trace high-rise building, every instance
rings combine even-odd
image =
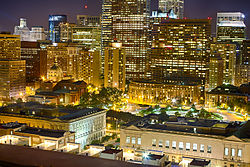
[[[237,12],[224,12],[222,13],[217,13],[217,24],[216,28],[217,34],[217,39],[218,41],[231,42],[241,42],[246,39],[246,26],[244,22],[245,16],[243,13]]]
[[[20,18],[20,24],[19,26],[15,26],[14,33],[14,35],[20,35],[21,42],[22,41],[31,41],[35,42],[39,40],[45,40],[46,38],[46,36],[44,28],[41,26],[33,26],[31,29],[31,30],[28,28],[26,19],[24,18]]]
[[[76,25],[72,23],[63,23],[63,22],[59,24],[60,34],[60,42],[72,42],[72,40],[73,36],[72,38],[73,32],[73,27],[77,26]]]
[[[78,78],[84,81],[88,84],[92,84],[98,87],[102,85],[102,82],[100,78],[101,74],[101,70],[100,53],[99,51],[90,50],[86,49],[82,49],[80,52],[80,54],[77,60],[78,64],[78,70],[77,68],[78,73],[77,78]]]
[[[223,59],[219,56],[213,56],[215,57],[210,57],[209,70],[209,90],[211,90],[223,84],[223,71],[224,63]]]
[[[104,87],[114,87],[119,89],[125,91],[125,73],[126,73],[125,69],[126,57],[125,50],[122,46],[122,43],[112,43],[111,47],[107,47],[105,51],[105,55],[104,72]]]
[[[172,10],[174,14],[176,14],[178,18],[182,19],[184,16],[184,0],[159,0],[159,5],[158,9],[165,13],[170,13],[171,11]]]
[[[60,28],[59,24],[62,23],[66,23],[67,21],[67,16],[65,15],[49,15],[49,40],[51,40],[53,42],[60,42]]]
[[[25,95],[26,90],[25,87],[26,86],[25,71],[26,67],[25,66],[25,60],[6,60],[0,59],[0,102],[15,100],[19,98],[23,98]]]
[[[41,78],[46,77],[47,73],[47,51],[44,49],[40,48],[40,43],[36,42],[32,42],[22,41],[21,44],[21,58],[22,60],[26,60],[26,83],[29,83],[40,80]]]
[[[211,57],[218,56],[222,58],[223,62],[223,73],[222,77],[223,81],[223,84],[233,84],[235,83],[236,71],[236,44],[232,44],[219,42],[214,42],[216,43],[212,43],[210,47],[211,53]],[[220,86],[219,84],[218,86]]]
[[[126,80],[133,80],[145,77],[145,73],[147,56],[148,45],[147,43],[149,22],[150,10],[150,0],[113,0],[111,5],[113,6],[111,11],[112,15],[111,30],[112,30],[111,41],[119,41],[123,46],[125,50],[126,54]]]
[[[21,53],[20,49],[21,45],[20,36],[18,35],[0,34],[0,59],[6,59],[11,60],[16,59],[20,59]]]
[[[208,50],[210,46],[211,24],[211,20],[207,19],[168,19],[159,24],[155,24],[152,31],[153,39],[152,47],[150,55],[149,63],[150,73],[149,75],[152,80],[158,82],[181,84],[191,84],[189,83],[201,84],[203,88],[203,94],[206,79],[208,75],[208,68],[209,54]]]
[[[100,26],[101,24],[101,18],[100,16],[96,16],[82,15],[77,15],[77,25],[80,26],[88,26],[93,27]]]
[[[77,27],[73,27],[72,30],[72,41],[75,43],[81,44],[82,45],[86,47],[87,48],[91,48],[89,49],[100,51],[101,49],[101,28],[97,26],[92,27],[90,26],[79,26]]]

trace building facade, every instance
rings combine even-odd
[[[187,121],[186,124],[179,122],[166,122],[165,124],[153,123],[148,123],[145,121],[141,121],[129,126],[126,126],[121,129],[121,140],[120,145],[124,152],[124,156],[127,160],[131,159],[141,161],[143,156],[150,154],[164,155],[167,161],[173,162],[179,166],[192,166],[191,164],[193,160],[197,159],[208,162],[207,166],[216,167],[216,166],[223,167],[228,167],[239,166],[246,167],[250,165],[249,152],[250,147],[249,138],[241,138],[234,135],[225,136],[224,133],[231,125],[227,123],[216,123],[210,122],[208,127],[202,127],[200,125],[196,125],[197,120],[191,123]],[[211,132],[203,133],[207,128],[211,128]],[[149,121],[151,120],[147,119],[145,120]],[[206,122],[206,120],[202,123]]]
[[[148,64],[148,77],[152,80],[157,82],[181,84],[182,83],[197,83],[202,85],[202,92],[204,95],[205,86],[208,75],[208,63],[210,55],[208,51],[210,46],[211,26],[211,19],[168,19],[163,21],[159,24],[155,24],[153,27],[152,36],[152,47],[150,51],[150,56]]]
[[[130,102],[134,103],[143,104],[155,105],[158,104],[167,104],[169,101],[172,102],[172,99],[178,99],[184,102],[185,103],[192,103],[199,102],[200,94],[200,85],[178,85],[165,83],[161,83],[142,81],[134,81],[130,83],[128,93]]]
[[[11,60],[16,59],[20,59],[21,55],[21,49],[20,51],[21,45],[20,36],[18,35],[0,34],[0,59]]]
[[[22,60],[26,60],[26,83],[29,83],[40,80],[41,78],[46,77],[47,73],[47,52],[46,50],[41,48],[40,45],[40,43],[36,42],[32,42],[22,41],[21,44],[21,58]]]
[[[172,10],[177,16],[177,18],[182,19],[184,16],[184,0],[159,0],[159,5],[158,9],[165,13],[167,13],[171,11]]]
[[[86,26],[95,27],[99,27],[101,24],[101,16],[97,16],[81,15],[77,15],[77,25],[80,26]]]
[[[59,24],[62,23],[66,23],[67,21],[67,16],[65,15],[49,15],[49,41],[50,39],[53,43],[56,42],[60,42],[60,29]]]
[[[223,68],[224,62],[220,56],[210,57],[209,70],[209,90],[211,90],[223,84]]]
[[[56,130],[62,130],[75,132],[75,142],[81,144],[82,150],[84,146],[91,143],[91,141],[101,139],[105,135],[106,121],[106,112],[107,111],[95,108],[91,109],[85,109],[73,110],[69,111],[68,109],[58,109],[53,107],[49,108],[43,105],[31,102],[24,104],[27,108],[27,113],[20,114],[20,108],[14,105],[6,108],[1,111],[7,111],[7,113],[0,112],[1,117],[0,118],[0,123],[16,122],[17,121],[20,123],[26,123],[28,126],[33,127],[49,129]],[[29,116],[29,111],[32,115],[34,116]],[[48,112],[52,110],[54,112]]]
[[[105,55],[104,74],[104,87],[112,87],[125,91],[125,82],[126,82],[125,78],[126,68],[125,70],[126,59],[126,55],[125,50],[122,46],[122,43],[112,43],[111,47],[107,47],[105,51]]]

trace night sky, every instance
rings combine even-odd
[[[75,22],[77,14],[82,14],[97,15],[101,13],[101,0],[87,0],[88,8],[89,9],[84,9],[85,2],[86,0],[1,0],[0,7],[0,31],[9,31],[13,32],[14,26],[19,24],[19,18],[23,17],[27,19],[27,23],[29,27],[34,26],[44,26],[47,30],[48,24],[48,14],[64,14],[68,15],[68,22]],[[249,28],[250,26],[250,0],[185,0],[185,16],[188,18],[203,18],[212,17],[215,23],[216,12],[223,11],[238,11],[243,12],[246,16],[246,23]],[[157,4],[157,0],[152,0],[152,9],[156,9]],[[248,38],[250,35],[250,27],[248,30]],[[213,29],[214,31],[214,24]]]

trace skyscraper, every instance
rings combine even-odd
[[[205,19],[168,19],[157,25],[156,23],[153,27],[152,36],[153,34],[153,40],[149,63],[151,74],[151,80],[158,82],[165,82],[179,84],[183,84],[198,83],[202,85],[204,92],[204,88],[208,70],[207,62],[209,61],[209,54],[208,49],[210,45],[211,25],[211,20]]]
[[[21,45],[20,36],[18,35],[12,35],[4,34],[0,34],[0,59],[6,59],[11,60],[16,59],[20,59],[21,54],[21,50],[20,49]]]
[[[111,47],[107,47],[105,50],[105,59],[104,78],[104,87],[114,87],[119,89],[125,91],[125,68],[126,58],[125,49],[123,48],[121,43],[112,43]]]
[[[59,24],[62,23],[66,23],[67,21],[67,16],[65,15],[49,15],[49,39],[53,42],[60,42],[60,29]]]
[[[126,80],[133,80],[141,78],[144,78],[145,74],[146,63],[148,46],[147,41],[148,35],[147,37],[149,24],[150,6],[150,0],[113,0],[112,3],[112,36],[112,40],[122,43],[126,53]]]
[[[171,9],[174,13],[175,14],[179,17],[178,18],[182,19],[184,16],[184,0],[159,0],[159,10],[160,10],[165,13],[170,13],[171,11]]]

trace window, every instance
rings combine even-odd
[[[183,142],[179,142],[179,150],[183,150],[184,148],[184,143]]]
[[[136,138],[134,137],[132,137],[132,144],[136,144]]]
[[[229,149],[227,148],[224,149],[224,153],[227,157],[229,154]]]
[[[204,152],[204,144],[201,144],[200,147],[200,152]]]
[[[190,143],[186,143],[186,150],[189,151],[190,149]]]
[[[193,151],[197,151],[197,144],[194,143],[193,146]]]
[[[126,138],[126,143],[130,143],[130,137],[128,135]]]
[[[170,143],[169,140],[166,140],[165,147],[168,148],[169,148]]]
[[[163,147],[163,141],[161,140],[159,140],[159,147]]]
[[[233,147],[231,150],[231,156],[235,156],[235,149]]]
[[[141,145],[141,138],[138,138],[138,145]]]
[[[238,149],[238,157],[242,157],[242,150],[240,149]]]
[[[156,139],[152,139],[152,146],[156,146]]]
[[[212,148],[209,144],[207,147],[207,153],[212,153]]]
[[[172,144],[172,148],[175,149],[176,149],[176,141],[173,141]]]

